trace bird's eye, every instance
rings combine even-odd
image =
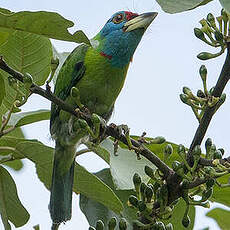
[[[124,18],[123,14],[119,14],[117,15],[113,18],[113,22],[117,24],[118,24],[122,22]]]

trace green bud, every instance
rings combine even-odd
[[[213,159],[222,159],[222,152],[220,150],[217,150],[214,152]]]
[[[209,90],[209,94],[212,95],[215,87],[213,87]]]
[[[207,16],[207,20],[214,29],[216,29],[215,18],[213,15],[214,14],[209,13]]]
[[[205,65],[201,65],[200,70],[199,68],[199,73],[201,77],[202,81],[206,81],[207,75],[207,69]]]
[[[205,40],[205,38],[204,34],[202,30],[198,28],[194,28],[194,33],[197,38],[203,40]]]
[[[171,144],[167,144],[165,147],[164,152],[164,158],[167,159],[168,159],[168,158],[173,152],[173,148]]]
[[[217,17],[216,18],[218,22],[219,26],[220,33],[221,31],[222,33],[223,27],[222,29],[223,24],[222,21],[223,17],[221,16]]]
[[[188,227],[190,223],[190,219],[188,215],[184,215],[184,216],[182,220],[182,224],[186,229]]]
[[[96,230],[94,227],[90,226],[88,230]]]
[[[139,196],[140,189],[141,179],[141,178],[138,173],[135,173],[133,177],[133,181],[135,189],[135,190],[138,196]]]
[[[203,202],[207,200],[212,196],[213,192],[213,188],[212,187],[202,192],[202,195],[201,202]]]
[[[173,225],[170,223],[166,225],[166,230],[173,230]]]
[[[29,89],[33,83],[33,81],[32,77],[29,73],[25,73],[23,77],[23,82],[26,88]]]
[[[214,178],[210,178],[206,181],[206,185],[208,189],[214,186],[216,180]]]
[[[78,119],[77,122],[77,123],[80,127],[82,129],[87,129],[88,125],[86,121],[82,119]]]
[[[158,230],[166,230],[165,226],[163,222],[158,222],[156,223],[157,229]]]
[[[222,148],[217,149],[221,152],[222,156],[224,155],[225,150]]]
[[[141,198],[144,202],[145,200],[145,190],[147,186],[144,182],[141,182],[140,187]]]
[[[139,201],[138,204],[138,208],[140,212],[141,212],[145,211],[147,207],[146,206],[145,202],[143,201]]]
[[[209,153],[210,149],[212,145],[212,139],[210,138],[208,138],[205,143],[206,154]]]
[[[197,96],[201,98],[205,98],[205,95],[203,91],[202,90],[198,90],[197,92]]]
[[[218,55],[206,52],[201,52],[201,53],[197,55],[197,59],[198,58],[201,60],[207,60],[213,58],[214,58]]]
[[[228,17],[227,13],[223,8],[221,11],[221,14],[223,18],[221,19],[225,22],[228,22]]]
[[[127,223],[125,219],[126,218],[121,218],[121,219],[119,223],[119,230],[126,230],[127,228]]]
[[[190,184],[190,182],[186,179],[184,179],[181,183],[181,187],[184,191],[184,189],[188,189]]]
[[[185,94],[180,94],[180,98],[183,103],[188,104],[189,104],[188,99],[189,99],[187,95]]]
[[[192,91],[187,87],[183,87],[183,93],[189,96],[190,95],[192,94]]]
[[[95,124],[100,124],[100,118],[97,114],[93,113],[91,117],[91,119],[94,125]]]
[[[177,161],[173,161],[172,165],[172,169],[176,172],[180,169],[182,168],[182,167],[181,163]]]
[[[223,34],[218,31],[215,31],[214,34],[216,41],[220,42],[218,43],[223,43],[223,38],[224,40]]]
[[[154,171],[152,168],[146,165],[144,169],[144,170],[147,176],[148,175],[151,179],[155,180]]]
[[[133,206],[137,208],[138,208],[138,200],[136,196],[130,195],[128,199],[129,203]]]
[[[157,136],[159,137],[156,137],[152,139],[151,140],[151,144],[163,144],[165,142],[165,138],[161,136]]]
[[[80,92],[78,88],[74,87],[72,87],[71,90],[71,96],[77,98],[81,97],[80,96]]]
[[[96,223],[96,230],[104,230],[104,223],[100,220],[99,219]]]
[[[116,224],[117,224],[117,220],[116,217],[112,217],[109,221],[108,226],[108,230],[115,230]]]
[[[153,191],[155,195],[156,195],[156,194],[158,190],[161,186],[159,182],[155,182],[153,185]]]
[[[145,190],[145,194],[147,201],[147,203],[151,203],[151,200],[153,196],[153,189],[149,186],[147,186]]]

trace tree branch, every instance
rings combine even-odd
[[[37,94],[45,98],[59,106],[59,108],[65,111],[70,113],[78,118],[82,118],[88,122],[90,125],[91,123],[91,119],[90,115],[85,115],[87,114],[77,112],[76,109],[66,103],[54,95],[50,90],[49,86],[47,84],[46,90],[37,85],[33,83],[30,89],[31,93]],[[141,149],[140,150],[139,154],[143,156],[149,160],[151,162],[164,174],[164,175],[166,179],[169,175],[174,174],[174,171],[168,167],[165,163],[152,152],[148,149],[146,148],[138,142],[132,139],[131,140],[132,144],[136,147]],[[105,134],[109,136],[113,137],[127,145],[127,140],[125,136],[126,135],[120,134],[120,133],[116,126],[105,126]],[[0,57],[0,69],[8,73],[15,78],[21,82],[23,82],[24,76],[7,65],[7,64],[3,59],[3,57]]]
[[[215,112],[216,106],[212,106],[214,107],[208,107],[205,112],[197,129],[194,137],[190,146],[188,153],[188,159],[190,164],[192,165],[193,163],[193,159],[192,152],[195,146],[201,144],[203,139],[205,135],[211,120]],[[220,97],[226,85],[230,78],[230,42],[228,42],[227,45],[227,54],[226,59],[215,87],[212,94],[215,97]],[[203,158],[202,157],[199,163],[202,164],[209,163]]]

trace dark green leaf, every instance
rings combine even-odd
[[[49,120],[50,118],[50,110],[39,110],[35,111],[25,112],[12,114],[12,115],[8,124],[8,125],[13,126],[19,127],[22,126],[36,122],[44,120]]]
[[[24,11],[16,13],[6,14],[0,13],[0,27],[28,32],[39,35],[47,36],[45,37],[61,40],[70,41],[78,43],[83,43],[90,44],[89,40],[85,34],[81,31],[77,31],[73,34],[68,32],[68,28],[72,27],[74,24],[73,22],[66,19],[57,13],[53,12],[39,11],[37,12]]]
[[[10,222],[11,222],[16,226],[14,227],[19,227],[25,225],[27,222],[29,218],[29,214],[24,207],[20,201],[17,194],[17,191],[15,183],[11,176],[8,172],[7,170],[0,166],[0,201],[1,203],[0,208],[1,212],[4,212]]]
[[[177,13],[193,9],[202,5],[204,5],[212,1],[213,0],[157,0],[158,3],[162,8],[165,12],[170,13]]]
[[[229,230],[230,222],[230,217],[229,219],[230,213],[230,211],[219,208],[215,208],[213,209],[206,214],[208,217],[212,218],[216,221],[219,226],[221,230]]]

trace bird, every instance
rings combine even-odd
[[[119,11],[111,17],[97,35],[90,40],[91,45],[86,44],[82,44],[76,47],[66,59],[58,74],[54,89],[54,94],[63,101],[74,107],[78,107],[79,104],[71,94],[73,88],[78,90],[81,103],[92,113],[95,113],[107,122],[113,111],[115,102],[123,86],[130,63],[132,60],[134,53],[146,30],[158,14],[157,12],[151,12],[140,14],[127,11]],[[55,149],[54,153],[50,200],[49,209],[53,225],[58,225],[71,219],[72,205],[72,193],[74,172],[75,154],[76,148],[90,135],[82,127],[78,119],[69,113],[60,109],[56,104],[52,103],[51,107],[50,130],[51,135],[55,142]]]

